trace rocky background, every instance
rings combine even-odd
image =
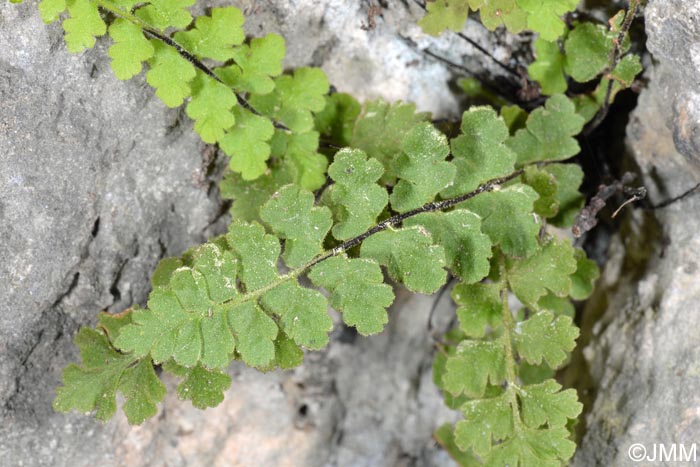
[[[586,418],[587,430],[573,463],[577,466],[643,466],[680,465],[676,462],[632,462],[627,454],[632,444],[642,443],[651,459],[654,444],[684,444],[688,450],[700,437],[700,0],[650,0],[644,11],[649,50],[655,62],[648,72],[649,84],[642,92],[627,127],[628,169],[641,175],[640,183],[650,191],[647,209],[635,209],[609,245],[606,265],[596,292],[585,308],[583,329],[589,342],[582,351],[591,377],[593,408]],[[695,187],[695,191],[665,207],[669,200],[673,200]]]
[[[78,358],[71,339],[80,325],[93,324],[98,310],[119,311],[147,299],[150,274],[160,258],[175,255],[225,229],[229,219],[215,186],[223,161],[201,143],[182,113],[164,108],[141,78],[119,83],[110,72],[105,41],[77,57],[66,53],[60,25],[44,26],[33,1],[20,5],[0,4],[0,295],[0,465],[51,466],[267,465],[282,466],[404,466],[450,465],[449,459],[429,437],[437,425],[456,416],[444,408],[430,377],[432,343],[426,322],[434,305],[438,327],[450,319],[450,298],[399,294],[384,334],[367,339],[338,328],[327,351],[308,354],[301,369],[263,374],[234,365],[232,386],[221,406],[203,412],[169,394],[156,417],[140,427],[130,427],[121,413],[105,425],[81,414],[54,414],[50,406],[64,366]],[[700,439],[699,345],[700,278],[700,201],[696,193],[663,209],[635,210],[611,242],[600,287],[584,313],[584,347],[579,359],[589,374],[586,397],[593,401],[586,432],[574,465],[625,465],[630,443],[689,443]],[[414,2],[388,1],[371,29],[367,1],[244,0],[233,2],[245,11],[251,36],[274,31],[288,38],[287,66],[320,65],[337,88],[360,97],[410,100],[439,117],[460,115],[460,100],[452,91],[456,69],[433,56],[441,56],[492,80],[512,81],[470,44],[451,33],[436,40],[422,35],[414,23],[423,13]],[[629,166],[641,174],[654,204],[677,195],[700,182],[700,0],[650,0],[646,10],[646,26],[654,64],[628,128]],[[489,34],[476,23],[469,23],[463,32],[506,63],[519,48],[512,38]]]

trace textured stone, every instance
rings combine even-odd
[[[102,426],[87,417],[55,415],[50,407],[63,365],[78,358],[71,338],[79,325],[94,323],[98,310],[117,311],[144,300],[148,292],[150,273],[161,257],[180,253],[191,244],[203,241],[222,226],[216,222],[222,212],[216,192],[206,175],[208,163],[203,163],[203,145],[175,111],[166,110],[140,81],[125,85],[114,78],[107,62],[104,44],[78,57],[66,53],[59,29],[42,25],[34,5],[0,5],[0,41],[3,45],[0,55],[0,253],[3,259],[0,265],[0,456],[7,465],[59,465],[63,459],[76,459],[94,466],[113,455],[111,447],[114,426]]]
[[[700,249],[700,198],[696,192],[666,207],[650,211],[635,210],[610,246],[608,261],[597,291],[585,311],[591,315],[603,309],[602,318],[592,326],[591,342],[584,351],[597,394],[591,411],[587,416],[587,431],[573,463],[578,466],[603,465],[627,466],[640,465],[668,465],[661,462],[635,463],[628,456],[628,450],[633,443],[642,443],[652,457],[655,444],[683,443],[689,449],[700,437],[700,395],[697,390],[700,380],[700,328],[697,324],[700,295],[698,256]],[[648,3],[645,12],[649,49],[657,62],[652,68],[649,87],[643,91],[627,128],[628,146],[651,202],[656,205],[680,195],[700,182],[700,149],[698,143],[700,96],[700,22],[700,1],[653,0]]]
[[[233,366],[234,382],[222,406],[202,412],[168,394],[158,416],[139,427],[129,427],[121,413],[104,425],[83,414],[54,414],[50,406],[64,366],[78,358],[71,339],[79,326],[94,324],[98,310],[120,311],[147,298],[150,274],[161,257],[175,255],[223,230],[228,220],[214,184],[223,163],[199,141],[182,111],[165,109],[141,78],[119,83],[110,72],[105,40],[99,40],[96,48],[76,56],[66,53],[60,25],[43,26],[34,0],[21,5],[0,4],[0,225],[0,429],[0,463],[4,465],[55,466],[166,465],[446,465],[449,461],[430,439],[433,428],[456,414],[445,410],[430,377],[431,344],[426,325],[433,298],[402,295],[391,313],[392,322],[383,335],[366,339],[338,330],[328,351],[308,355],[306,364],[296,371],[265,374]],[[275,31],[287,36],[289,54],[286,66],[321,65],[337,88],[359,96],[409,100],[439,116],[458,115],[459,106],[447,83],[454,78],[447,66],[421,51],[426,48],[481,73],[500,73],[479,52],[451,33],[438,40],[422,35],[415,24],[422,11],[412,2],[392,2],[371,32],[360,27],[368,22],[365,2],[303,0],[274,2],[242,1],[251,34]],[[518,44],[507,36],[498,42],[474,22],[465,31],[503,61]],[[451,314],[448,298],[437,312]],[[200,2],[199,9],[216,2]],[[171,391],[176,382],[166,379]]]

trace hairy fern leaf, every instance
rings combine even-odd
[[[446,282],[445,259],[445,252],[443,246],[435,245],[430,234],[426,229],[419,226],[394,230],[387,230],[374,235],[363,242],[360,256],[373,259],[386,267],[389,274],[393,279],[402,283],[411,291],[427,294],[434,293]]]
[[[453,183],[457,169],[452,163],[445,160],[449,153],[449,146],[446,137],[429,123],[422,123],[415,126],[406,136],[402,146],[402,153],[393,162],[392,172],[398,177],[399,181],[394,187],[390,199],[392,208],[398,212],[404,212],[415,209],[432,200],[441,191]]]
[[[96,0],[67,0],[67,4],[69,16],[63,23],[63,27],[65,31],[65,39],[68,50],[73,53],[77,53],[87,49],[92,48],[95,44],[95,37],[103,35],[107,32],[107,28],[98,10],[98,6]],[[49,19],[53,18],[59,7],[54,3],[55,8],[50,15],[47,13]]]
[[[482,231],[491,238],[492,243],[499,246],[504,253],[516,257],[527,257],[535,252],[538,244],[537,239],[541,225],[539,219],[532,214],[534,202],[538,199],[538,195],[531,187],[521,184],[516,184],[501,190],[482,194],[464,203],[465,208],[479,215],[482,220]]]
[[[67,9],[67,0],[41,0],[38,6],[43,22],[48,24],[53,22],[57,20],[62,13]]]
[[[180,55],[176,50],[158,40],[152,39],[150,41],[154,49],[154,55],[149,61],[150,69],[146,74],[147,82],[156,89],[156,95],[170,108],[181,106],[185,99],[192,94],[190,82],[196,77],[196,71],[194,66]]]
[[[97,408],[96,418],[105,421],[112,417],[117,409],[116,394],[118,390],[127,398],[123,408],[130,423],[139,424],[156,413],[156,404],[161,401],[165,394],[165,387],[156,375],[150,358],[140,359],[132,355],[126,355],[119,352],[111,345],[107,336],[102,332],[88,328],[81,328],[75,339],[76,344],[80,350],[83,367],[72,364],[63,370],[63,387],[59,388],[53,404],[55,410],[67,412],[73,409],[83,412],[89,412]]]
[[[385,173],[381,181],[385,183],[393,183],[396,177],[393,172],[394,160],[402,151],[403,142],[410,131],[417,125],[430,119],[430,115],[426,113],[417,113],[415,105],[401,102],[391,104],[381,101],[375,101],[366,103],[362,113],[356,122],[350,144],[351,147],[361,149],[369,156],[378,160],[385,167]]]
[[[168,361],[163,366],[164,370],[184,378],[178,385],[176,390],[178,397],[182,400],[190,400],[194,407],[202,409],[219,405],[224,400],[224,391],[230,387],[231,383],[231,378],[225,373],[219,370],[210,370],[200,365],[190,368],[178,365],[172,361]]]
[[[152,43],[145,37],[141,28],[134,24],[122,18],[118,18],[109,26],[109,33],[114,43],[109,49],[108,53],[112,60],[111,65],[116,77],[121,80],[127,80],[140,73],[142,69],[142,63],[150,59],[155,54],[155,49]]]
[[[324,202],[330,207],[334,214],[335,224],[332,229],[333,236],[339,240],[345,240],[361,234],[375,224],[377,218],[386,207],[389,199],[386,189],[377,184],[384,171],[382,165],[375,159],[368,159],[364,152],[360,150],[343,149],[336,154],[333,161],[328,170],[328,174],[335,183],[327,189],[324,195]]]
[[[171,27],[181,29],[187,27],[192,21],[192,17],[187,7],[194,5],[196,0],[148,0],[144,5],[136,11],[136,16],[142,20],[147,24],[158,30],[163,31]],[[128,0],[129,4],[134,2],[132,0]],[[119,5],[125,9],[126,5]]]
[[[274,126],[269,119],[254,114],[248,110],[239,106],[232,109],[233,120],[238,124],[229,129],[220,140],[220,148],[231,157],[230,166],[233,171],[239,173],[244,181],[259,179],[269,169],[266,163],[271,153],[270,141],[274,133]],[[244,220],[254,220],[245,216]],[[260,206],[251,206],[256,210]],[[272,193],[267,191],[267,195]]]
[[[472,191],[485,181],[512,173],[515,169],[516,156],[505,143],[509,136],[509,132],[503,119],[497,116],[493,109],[486,107],[473,107],[462,114],[461,135],[450,141],[453,158],[452,162],[456,167],[457,172],[453,184],[440,192],[442,197],[453,197]]]
[[[375,334],[381,332],[388,321],[388,317],[386,309],[394,301],[394,295],[390,286],[384,284],[384,278],[380,268],[376,262],[364,259],[349,259],[344,256],[335,256],[313,267],[309,275],[310,280],[316,285],[323,287],[330,292],[330,305],[335,309],[342,312],[343,321],[349,326],[354,326],[360,334],[365,335]]]
[[[210,16],[201,16],[196,19],[194,28],[189,30],[176,33],[174,37],[176,41],[196,56],[202,58],[208,58],[222,62],[229,60],[234,56],[233,46],[241,44],[245,38],[243,28],[244,18],[240,10],[234,7],[226,7],[224,8],[213,8]]]
[[[261,38],[254,38],[250,41],[250,45],[242,45],[232,49],[233,64],[227,67],[217,69],[217,74],[225,83],[241,92],[248,92],[261,95],[267,94],[273,91],[275,86],[273,78],[278,76],[283,72],[282,64],[285,54],[285,40],[277,34],[269,34]]]
[[[584,119],[576,113],[575,105],[564,95],[555,95],[547,100],[544,107],[537,108],[528,116],[526,128],[518,130],[514,136],[507,140],[508,147],[517,154],[517,162],[521,164],[537,161],[551,161],[567,159],[575,155],[581,150],[574,137],[583,129]]]
[[[227,130],[234,126],[236,119],[232,110],[237,104],[237,99],[232,89],[221,83],[210,78],[200,71],[197,71],[197,75],[191,84],[192,97],[186,108],[187,115],[195,121],[194,128],[204,142],[212,144],[222,140]]]
[[[539,299],[546,294],[548,290],[558,296],[563,297],[567,296],[571,290],[572,284],[570,276],[576,272],[577,266],[573,248],[569,241],[550,239],[539,248],[535,254],[527,258],[513,262],[508,272],[508,280],[513,293],[526,305],[535,307]]]
[[[314,207],[314,198],[312,194],[294,185],[288,185],[279,190],[261,209],[260,213],[262,218],[280,238],[285,239],[284,260],[288,267],[300,267],[322,252],[323,242],[332,225],[332,218],[330,210],[326,207]]]
[[[467,17],[469,10],[478,11],[482,24],[492,30],[504,25],[510,32],[515,33],[528,29],[537,33],[546,40],[553,41],[565,32],[565,24],[561,16],[575,9],[579,0],[432,0],[426,3],[426,15],[419,22],[425,32],[436,36],[448,28],[456,32],[461,30]]]
[[[463,283],[470,284],[480,281],[488,275],[490,268],[489,259],[492,255],[492,244],[490,238],[485,234],[481,232],[481,218],[474,213],[467,210],[460,209],[451,211],[447,213],[437,212],[420,214],[410,218],[403,224],[407,226],[421,226],[430,232],[435,243],[442,246],[445,250],[446,264],[452,273],[461,279]]]
[[[312,112],[321,112],[325,106],[324,96],[329,90],[329,83],[324,73],[318,68],[303,67],[296,69],[292,75],[284,75],[275,79],[275,87],[274,92],[263,95],[253,95],[249,102],[259,111],[281,122],[294,132],[299,133],[305,133],[311,131],[314,126]]]

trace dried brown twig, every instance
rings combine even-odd
[[[636,188],[625,186],[635,180],[635,175],[629,172],[623,175],[621,179],[615,181],[608,185],[602,184],[599,186],[597,194],[593,197],[577,216],[572,227],[572,232],[577,239],[584,233],[593,229],[598,224],[598,215],[602,209],[606,206],[608,200],[617,193],[622,192],[629,196],[627,200],[619,206],[612,216],[614,218],[619,213],[622,208],[631,203],[645,198],[647,193],[646,188],[642,187]]]

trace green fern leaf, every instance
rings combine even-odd
[[[505,377],[505,358],[503,345],[499,342],[465,340],[459,344],[455,355],[448,358],[446,364],[446,372],[443,378],[444,389],[454,395],[464,394],[470,397],[478,398],[483,396],[488,382],[494,385],[500,385]]]
[[[297,345],[294,342],[286,333],[281,330],[279,330],[275,344],[275,359],[274,364],[281,369],[290,369],[301,365],[303,361],[303,350]]]
[[[234,7],[227,7],[223,8],[213,8],[210,16],[200,16],[196,19],[194,28],[187,31],[182,31],[175,34],[174,39],[191,53],[201,58],[209,58],[224,62],[234,57],[233,46],[241,44],[245,38],[243,29],[244,17],[240,10]]]
[[[621,59],[613,71],[612,76],[617,82],[622,84],[625,87],[630,87],[634,81],[635,77],[641,72],[643,68],[640,61],[640,57],[637,55],[627,55]]]
[[[192,21],[192,17],[187,8],[195,4],[195,0],[148,0],[147,4],[136,11],[135,15],[153,27],[162,31],[170,27],[182,29],[188,26]]]
[[[520,0],[469,0],[471,8],[479,11],[482,24],[492,31],[500,26],[504,26],[512,33],[517,33],[525,29],[527,25],[528,17],[527,12],[519,7]]]
[[[389,274],[392,278],[404,284],[409,290],[420,293],[431,294],[438,290],[446,281],[445,260],[445,252],[442,246],[434,245],[431,235],[425,228],[419,226],[394,230],[389,230],[377,233],[363,242],[360,256],[373,259],[386,267]]]
[[[531,63],[528,68],[529,75],[540,84],[542,94],[551,95],[565,92],[568,87],[564,71],[564,66],[565,58],[561,51],[557,42],[553,42],[538,38],[534,43],[534,47],[536,60]]]
[[[493,442],[511,437],[514,430],[512,407],[505,392],[499,396],[486,399],[480,399],[467,402],[460,408],[465,418],[456,423],[454,433],[456,445],[465,452],[471,448],[478,455],[483,457],[491,451]]]
[[[607,87],[610,80],[608,79],[602,79],[597,88],[591,93],[578,95],[574,97],[573,101],[576,107],[576,112],[583,117],[588,124],[599,112],[605,101],[607,92]],[[621,88],[618,82],[614,82],[611,94],[610,95],[610,102],[612,102],[616,94]]]
[[[516,105],[505,105],[500,108],[500,115],[503,119],[507,127],[510,134],[512,135],[519,129],[525,128],[528,115],[528,113],[520,107]]]
[[[132,11],[133,7],[141,3],[150,3],[150,1],[132,0],[108,0],[124,11]]]
[[[377,218],[388,204],[388,195],[385,189],[376,183],[381,177],[384,171],[382,165],[375,159],[368,159],[363,151],[357,150],[344,149],[336,153],[333,164],[329,167],[328,174],[335,183],[328,188],[324,196],[324,200],[332,209],[336,222],[332,229],[333,236],[339,240],[345,240],[361,234],[375,224]]]
[[[294,185],[288,185],[279,190],[260,210],[261,217],[281,239],[285,239],[284,261],[290,267],[300,267],[322,251],[322,243],[332,225],[332,218],[330,210],[326,207],[314,207],[314,198],[313,194]]]
[[[516,432],[515,436],[496,446],[485,459],[485,466],[490,467],[516,466],[527,467],[559,467],[565,462],[570,459],[574,452],[576,447],[575,443],[569,439],[569,431],[565,428],[537,429],[525,429]]]
[[[472,451],[464,452],[456,445],[454,433],[454,428],[450,423],[445,423],[438,428],[432,435],[435,440],[450,456],[459,466],[469,466],[480,465],[481,463]]]
[[[583,170],[577,164],[550,164],[541,169],[553,176],[557,183],[557,190],[554,196],[558,206],[558,210],[557,215],[547,220],[549,223],[558,227],[567,228],[573,225],[576,216],[583,206],[585,201],[579,189],[583,180]]]
[[[244,180],[240,174],[228,170],[219,186],[222,198],[234,200],[230,211],[233,219],[249,222],[254,221],[262,222],[259,215],[260,207],[269,199],[271,195],[283,186],[293,182],[292,175],[282,161],[277,160],[272,162],[265,172],[254,180]],[[236,114],[237,122],[241,123],[242,118]],[[241,108],[237,106],[234,111]]]
[[[182,400],[190,400],[195,408],[205,409],[211,407],[215,407],[223,401],[224,397],[224,392],[230,387],[231,379],[228,375],[218,370],[211,370],[198,365],[193,368],[188,368],[178,365],[170,360],[162,366],[167,371],[184,378],[182,382],[178,385],[176,390],[179,398]]]
[[[112,59],[111,65],[116,77],[121,80],[127,80],[140,73],[142,69],[142,63],[152,57],[155,52],[153,45],[145,37],[140,27],[128,21],[118,17],[109,27],[109,33],[114,43],[109,49],[108,54]]]
[[[571,297],[576,300],[583,300],[589,297],[593,291],[594,285],[599,276],[599,271],[595,262],[587,258],[585,252],[580,249],[574,249],[574,256],[576,260],[577,266],[576,272],[571,277],[572,285],[570,293]]]
[[[608,32],[605,27],[586,22],[576,24],[574,28],[568,35],[564,46],[566,55],[565,62],[565,70],[574,79],[579,82],[586,82],[598,76],[602,70],[608,66],[610,58],[610,53],[614,46],[613,35]]]
[[[326,105],[323,110],[315,114],[315,128],[321,134],[329,138],[329,142],[334,145],[340,147],[350,146],[356,121],[361,112],[362,108],[359,102],[349,94],[343,93],[334,93],[326,97]]]
[[[67,9],[67,0],[41,0],[38,6],[42,19],[44,23],[49,24],[57,20],[62,13]]]
[[[312,112],[320,112],[325,106],[324,96],[329,90],[329,84],[325,73],[318,68],[305,67],[296,69],[293,75],[284,75],[276,78],[274,92],[264,95],[253,95],[250,100],[251,105],[264,114],[275,118],[296,133],[305,133],[311,131],[314,126]]]
[[[390,200],[392,208],[399,212],[405,212],[419,207],[433,200],[436,194],[448,186],[453,182],[456,172],[455,165],[444,160],[449,154],[449,148],[446,137],[429,123],[422,123],[415,126],[406,136],[402,146],[402,154],[396,158],[393,164],[393,171],[400,180],[394,187]]]
[[[118,336],[122,328],[132,322],[132,313],[134,309],[139,309],[138,305],[135,305],[134,308],[126,310],[124,312],[117,314],[112,314],[105,312],[100,312],[98,315],[98,324],[96,328],[97,329],[106,335],[110,342],[113,342]]]
[[[530,187],[520,183],[498,191],[484,193],[471,199],[464,203],[464,207],[478,214],[482,219],[482,231],[490,237],[493,244],[500,246],[504,253],[517,257],[527,257],[537,250],[537,239],[540,227],[539,221],[533,214],[533,205],[539,195]]]
[[[150,66],[150,70],[146,73],[147,82],[156,89],[156,94],[167,106],[172,108],[180,106],[186,98],[190,96],[191,90],[189,83],[195,78],[196,74],[194,66],[188,61],[180,56],[176,50],[158,40],[152,39],[150,41],[154,49],[154,55],[149,62]]]
[[[521,361],[518,370],[518,378],[522,384],[538,384],[555,376],[555,371],[550,368],[546,363],[542,363],[539,365],[533,365],[525,361]]]
[[[224,137],[225,131],[231,128],[236,120],[231,110],[237,103],[237,97],[231,89],[199,71],[191,84],[192,98],[186,108],[187,115],[195,121],[194,128],[204,142],[211,144],[218,142]]]
[[[175,257],[163,258],[158,264],[151,278],[152,287],[154,288],[163,286],[163,287],[167,286],[174,271],[178,269],[184,265],[182,259]]]
[[[432,236],[434,242],[444,248],[448,268],[465,283],[476,283],[488,275],[490,267],[489,259],[492,254],[492,246],[490,238],[481,232],[481,220],[478,215],[466,210],[455,210],[448,213],[437,212],[431,213],[423,213],[410,218],[404,222],[404,226],[423,226]]]
[[[527,120],[527,128],[519,130],[507,141],[507,145],[517,154],[517,162],[521,164],[537,161],[560,160],[567,159],[579,153],[580,147],[573,137],[582,131],[584,119],[576,113],[576,109],[573,103],[564,95],[556,95],[549,98],[544,106],[532,111]]]
[[[568,297],[558,297],[550,292],[538,301],[536,309],[545,309],[553,312],[557,315],[561,315],[568,316],[572,318],[575,316],[575,309],[573,304]],[[572,277],[572,283],[573,281],[573,275]]]
[[[249,301],[232,308],[228,313],[228,320],[236,340],[236,351],[240,354],[241,358],[248,366],[253,367],[263,368],[269,365],[275,357],[275,347],[274,342],[278,333],[278,327],[274,320],[267,315],[255,302]]]
[[[313,350],[321,349],[328,344],[328,333],[332,330],[333,322],[327,311],[328,302],[318,291],[301,287],[295,282],[285,282],[263,295],[260,302],[268,312],[273,313],[279,317],[279,324],[282,330],[297,344]]]
[[[456,311],[460,324],[460,328],[467,336],[478,338],[483,337],[486,333],[487,327],[495,328],[501,323],[502,308],[500,296],[500,292],[498,284],[486,283],[466,284],[460,283],[453,288],[452,297],[458,307]]]
[[[552,368],[556,368],[566,360],[568,352],[572,351],[575,346],[575,341],[579,334],[579,330],[574,326],[570,317],[566,316],[555,317],[551,311],[540,311],[524,322],[520,323],[516,329],[514,337],[516,349],[520,356],[532,364],[540,364],[543,360]]]
[[[327,158],[318,152],[319,133],[315,131],[299,134],[276,130],[271,142],[271,155],[283,159],[284,168],[290,176],[292,181],[303,188],[312,191],[319,189],[326,181],[326,171],[328,164]]]
[[[546,294],[548,290],[558,296],[563,297],[569,294],[572,286],[571,275],[577,271],[577,262],[574,256],[574,250],[569,241],[551,238],[533,255],[524,259],[511,261],[508,273],[508,281],[514,293],[525,305],[534,306],[540,298]]]
[[[240,263],[240,271],[239,276],[245,287],[247,292],[251,292],[267,286],[278,278],[277,263],[281,249],[279,241],[276,237],[265,233],[265,229],[259,224],[255,222],[249,224],[238,221],[232,224],[226,237],[228,243],[232,248]]]
[[[267,94],[273,91],[275,84],[272,78],[281,74],[283,70],[282,63],[286,53],[285,42],[283,38],[276,34],[269,34],[262,38],[255,38],[251,40],[250,45],[243,45],[233,48],[232,53],[234,64],[224,68],[217,69],[217,75],[221,77],[223,81],[240,92],[248,92],[254,94]]]
[[[578,6],[579,0],[517,0],[518,6],[528,13],[527,20],[527,27],[533,31],[538,33],[543,40],[553,41],[564,34],[566,25],[560,16],[573,10]]]
[[[271,121],[266,117],[255,115],[251,112],[241,107],[233,107],[233,116],[237,124],[227,132],[220,142],[221,149],[231,157],[230,166],[233,171],[240,173],[243,180],[255,180],[262,176],[268,169],[266,162],[270,156],[271,150],[270,141],[274,133],[274,127]]]
[[[394,158],[401,153],[403,143],[408,133],[418,124],[429,120],[431,114],[425,113],[416,113],[416,108],[414,104],[403,103],[399,102],[392,104],[381,101],[374,101],[365,104],[364,111],[357,120],[351,143],[351,147],[361,149],[370,157],[378,160],[385,167],[385,173],[381,182],[393,183],[396,176],[392,171]]]
[[[323,287],[331,293],[330,303],[333,308],[342,312],[343,321],[349,326],[354,326],[360,334],[365,335],[375,334],[381,332],[388,321],[386,309],[394,301],[394,295],[390,286],[383,283],[384,277],[378,264],[372,260],[362,259],[349,259],[344,256],[336,256],[319,264],[312,269],[309,277],[314,285]]]
[[[95,37],[103,35],[107,32],[106,24],[101,17],[98,9],[97,2],[93,0],[67,0],[67,6],[70,17],[63,22],[63,27],[65,31],[65,39],[68,50],[73,53],[81,52],[82,50],[92,48],[95,44]],[[51,12],[53,15],[60,6],[54,3]],[[48,18],[53,16],[47,12]]]
[[[225,368],[235,347],[235,341],[227,322],[227,313],[230,307],[221,303],[237,295],[235,278],[238,267],[237,261],[230,252],[222,250],[210,242],[199,248],[192,268],[183,267],[173,272],[168,287],[157,288],[150,294],[148,310],[138,310],[133,313],[133,324],[123,328],[115,343],[118,348],[145,357],[149,352],[156,363],[164,362],[172,358],[180,365],[191,367],[200,362],[210,368]]]
[[[546,423],[550,427],[565,427],[569,419],[576,419],[583,407],[577,400],[576,390],[571,389],[561,392],[561,386],[554,379],[550,379],[540,384],[524,386],[517,391],[521,402],[523,420],[530,428],[538,428]]]
[[[427,13],[418,23],[422,28],[425,33],[436,36],[448,29],[459,32],[463,27],[469,12],[469,6],[467,0],[435,0],[426,2],[426,7]]]
[[[81,328],[74,341],[80,350],[83,366],[70,365],[63,370],[63,386],[58,389],[53,405],[54,409],[61,412],[67,412],[74,409],[84,413],[97,409],[96,418],[105,421],[112,417],[116,410],[116,392],[120,391],[125,397],[126,401],[123,408],[131,424],[138,424],[157,413],[156,404],[164,397],[166,390],[156,375],[150,358],[140,359],[131,355],[122,354],[112,347],[104,333],[88,328]]]
[[[446,372],[446,366],[448,358],[454,355],[456,351],[456,346],[445,345],[442,352],[436,352],[432,368],[433,372],[433,383],[441,390],[444,402],[447,407],[453,410],[458,410],[467,401],[471,399],[463,394],[454,397],[449,391],[445,391],[443,379]],[[459,341],[465,337],[457,332],[458,328],[453,328],[444,338],[449,341]]]
[[[453,197],[473,191],[481,184],[491,179],[513,173],[516,156],[504,143],[510,135],[503,119],[499,118],[493,109],[486,107],[474,107],[463,113],[461,127],[462,135],[451,141],[452,153],[454,157],[453,162],[457,169],[454,184],[441,192],[442,197]]]
[[[534,189],[538,193],[539,197],[534,204],[534,212],[544,218],[549,218],[553,217],[558,213],[559,205],[556,195],[558,191],[558,183],[555,177],[551,173],[541,170],[534,166],[526,166],[522,181],[526,184]]]
[[[137,364],[126,369],[119,382],[119,390],[124,396],[126,400],[122,408],[130,425],[137,425],[142,423],[147,419],[155,415],[157,411],[156,404],[163,399],[166,393],[166,389],[163,383],[159,379],[154,370],[152,362],[148,359],[142,359]]]

